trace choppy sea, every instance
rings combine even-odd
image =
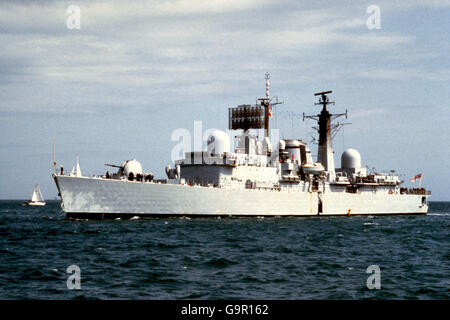
[[[50,202],[43,208],[20,207],[20,201],[0,201],[0,299],[420,299],[450,299],[450,202],[431,202],[428,216],[277,218],[167,218],[106,221],[76,221],[66,219],[58,202]],[[366,282],[373,273],[367,273],[368,266],[379,267],[378,279],[381,289],[369,289]],[[78,284],[81,289],[68,289]]]

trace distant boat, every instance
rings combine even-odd
[[[27,201],[22,204],[22,206],[45,206],[46,203],[45,202],[42,194],[39,188],[38,184],[36,184],[35,189],[34,189],[32,194],[31,201]]]

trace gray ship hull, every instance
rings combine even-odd
[[[408,214],[426,214],[428,209],[425,196],[408,194],[363,193],[359,194],[352,194],[341,192],[331,192],[323,193],[292,190],[269,190],[233,189],[147,182],[141,182],[85,177],[63,176],[56,175],[54,178],[60,193],[63,204],[63,210],[69,218],[92,218],[96,219],[111,218],[131,218],[135,216],[153,217],[180,216],[199,217],[222,216],[290,216],[367,215]]]

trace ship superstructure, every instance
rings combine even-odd
[[[126,161],[121,165],[108,165],[118,169],[116,173],[88,177],[82,176],[77,160],[77,174],[52,173],[67,216],[77,218],[117,218],[139,216],[279,216],[352,215],[399,214],[426,214],[428,209],[427,199],[431,193],[423,189],[410,189],[399,187],[403,181],[392,173],[388,174],[368,173],[366,168],[362,166],[360,153],[354,149],[345,150],[341,158],[341,168],[335,168],[331,131],[340,124],[333,124],[332,120],[342,116],[347,116],[347,112],[339,114],[331,114],[327,108],[331,103],[328,96],[333,91],[327,91],[316,93],[320,100],[315,104],[322,106],[321,114],[303,117],[317,120],[319,133],[318,156],[314,162],[308,144],[300,139],[281,139],[272,145],[269,135],[269,124],[273,105],[282,103],[269,97],[269,75],[266,73],[266,96],[253,105],[244,104],[229,109],[229,130],[235,133],[236,146],[233,150],[229,135],[225,131],[215,130],[208,136],[206,151],[186,151],[183,158],[175,161],[174,167],[166,166],[167,179],[154,179],[153,174],[143,172],[141,164],[135,159]],[[264,136],[260,139],[254,129],[264,129]]]

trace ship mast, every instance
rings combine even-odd
[[[240,105],[234,108],[229,108],[229,130],[243,129],[246,133],[250,129],[259,129],[264,128],[264,138],[269,138],[269,124],[272,106],[284,103],[276,97],[274,102],[270,95],[270,74],[266,72],[265,77],[266,91],[265,98],[258,98],[256,105]]]
[[[335,105],[335,101],[329,101],[328,94],[332,93],[332,91],[326,91],[322,92],[316,93],[314,95],[319,96],[319,101],[314,104],[317,105],[322,105],[321,113],[317,115],[307,116],[303,113],[303,121],[305,118],[314,119],[318,121],[319,141],[317,161],[321,163],[324,167],[326,171],[330,173],[330,179],[335,173],[334,158],[332,144],[332,134],[331,132],[333,128],[339,128],[340,125],[332,127],[331,120],[345,115],[347,119],[347,112],[339,114],[331,114],[327,109],[327,105]]]
[[[266,93],[266,97],[264,98],[260,98],[258,99],[263,107],[264,107],[264,138],[269,137],[269,124],[270,112],[272,108],[273,105],[275,105],[283,103],[284,102],[279,102],[277,98],[275,102],[271,102],[270,95],[270,74],[266,72],[265,77]]]

